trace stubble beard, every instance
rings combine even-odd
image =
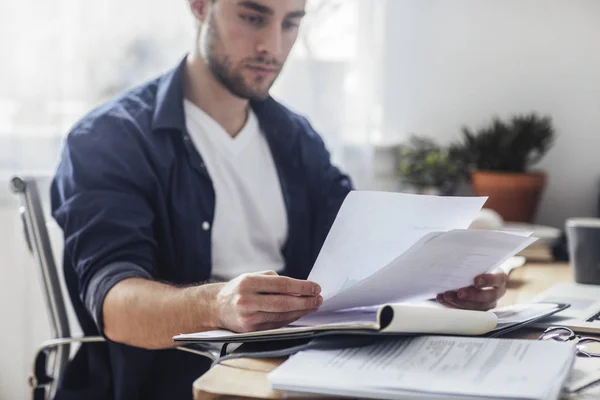
[[[279,71],[268,85],[264,86],[264,82],[270,78],[258,77],[253,82],[258,88],[253,87],[247,83],[242,73],[246,61],[242,61],[238,67],[234,67],[229,56],[221,54],[223,46],[219,32],[215,22],[214,17],[210,16],[207,21],[207,45],[205,54],[205,58],[210,70],[220,84],[235,96],[243,99],[260,101],[268,98],[270,89],[279,74]],[[264,57],[259,56],[250,60],[254,63],[270,67],[275,67],[280,68],[279,63],[275,60],[269,60]]]

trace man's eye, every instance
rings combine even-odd
[[[264,18],[260,16],[256,16],[250,15],[248,16],[242,16],[241,18],[246,22],[252,25],[257,26],[262,26],[264,23]]]
[[[296,23],[291,21],[284,21],[283,26],[283,27],[285,30],[289,30],[294,29],[299,27],[299,24]]]

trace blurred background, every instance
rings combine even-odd
[[[562,229],[566,218],[576,216],[597,216],[600,138],[600,0],[309,0],[307,17],[292,56],[271,94],[294,110],[307,116],[324,138],[336,162],[352,176],[357,188],[445,194],[495,194],[497,213],[509,220]],[[95,2],[76,0],[4,0],[0,1],[0,267],[0,314],[2,322],[0,349],[0,399],[26,398],[26,378],[36,345],[50,336],[33,260],[25,248],[15,200],[9,190],[9,178],[16,174],[52,176],[62,142],[72,124],[93,106],[174,66],[193,45],[195,27],[184,0],[106,0]],[[521,175],[529,171],[542,171],[543,180],[535,182],[529,211],[512,218],[502,195],[503,175]],[[50,228],[55,241],[60,244],[60,231]],[[484,176],[486,171],[496,172],[492,178]]]

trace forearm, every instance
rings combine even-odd
[[[173,347],[172,337],[177,334],[217,329],[219,322],[214,307],[214,301],[220,284],[212,284],[183,288],[178,288],[165,284],[138,278],[131,278],[119,282],[107,293],[102,307],[103,313],[104,331],[107,337],[114,341],[138,347],[150,349],[159,349]]]

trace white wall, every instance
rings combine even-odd
[[[532,111],[551,114],[559,135],[556,145],[539,166],[547,170],[550,180],[538,217],[540,223],[562,226],[564,218],[575,215],[593,215],[595,211],[596,182],[600,176],[600,39],[600,0],[387,0],[386,47],[384,58],[384,127],[387,135],[405,136],[411,133],[430,135],[444,142],[458,138],[462,124],[478,127],[495,115],[505,117],[513,113]]]

